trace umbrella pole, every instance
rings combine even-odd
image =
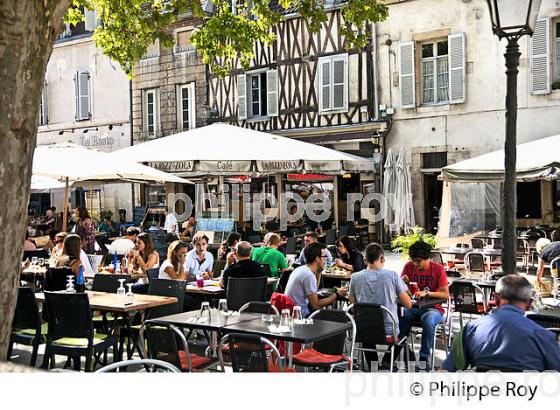
[[[89,211],[90,215],[90,217],[93,211],[93,183],[90,183],[90,207]]]
[[[65,182],[64,198],[63,205],[63,212],[62,231],[66,233],[67,227],[68,211],[67,206],[68,208],[68,195],[69,179],[70,178],[66,177]]]

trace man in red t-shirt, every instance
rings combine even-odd
[[[413,282],[417,284],[418,290],[414,296],[416,300],[422,298],[441,299],[449,299],[449,293],[448,284],[445,271],[442,265],[432,262],[430,258],[432,247],[428,244],[422,241],[418,241],[409,248],[409,256],[411,261],[406,264],[402,273],[402,277],[406,284]],[[420,309],[414,306],[410,309],[404,309],[402,317],[399,322],[400,332],[401,336],[409,335],[412,322],[421,321],[423,326],[421,347],[420,352],[420,361],[426,362],[426,368],[429,369],[429,357],[435,335],[435,329],[436,325],[444,321],[444,310],[440,304]]]

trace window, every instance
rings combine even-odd
[[[155,136],[159,129],[159,101],[158,94],[156,89],[151,89],[143,91],[143,120],[144,125],[143,129],[147,136]]]
[[[189,51],[195,50],[195,47],[191,44],[190,40],[192,35],[192,29],[188,29],[186,30],[175,31],[175,45],[173,49],[174,54],[177,54]]]
[[[318,88],[319,112],[324,113],[332,111],[346,111],[348,108],[348,54],[339,55],[319,58],[318,63]]]
[[[274,117],[278,115],[278,74],[277,70],[269,70],[237,75],[238,109],[238,119]]]
[[[99,20],[97,19],[97,15],[95,10],[84,10],[83,6],[80,6],[80,9],[84,15],[85,20],[79,22],[75,25],[66,24],[65,31],[58,38],[65,38],[77,35],[89,33],[93,32],[99,24]]]
[[[41,97],[40,108],[39,121],[39,125],[46,125],[48,122],[48,101],[47,84],[45,81],[43,88]]]
[[[143,59],[148,59],[159,58],[160,53],[159,40],[158,38],[153,44],[148,47],[146,53],[143,57]]]
[[[90,76],[89,72],[85,71],[77,71],[74,76],[75,88],[75,102],[76,110],[75,119],[78,121],[88,120],[91,119],[91,103],[90,94],[91,90],[90,83]]]
[[[421,73],[422,79],[421,84],[422,104],[448,103],[449,99],[449,80],[448,57],[448,42],[446,40],[437,42],[425,44],[421,45]]]
[[[437,152],[433,153],[422,153],[422,168],[427,169],[437,169],[445,167],[447,164],[447,152]]]
[[[193,82],[185,85],[181,85],[177,87],[177,94],[178,98],[177,102],[178,124],[178,130],[187,130],[196,128],[196,119],[195,98],[196,92],[195,83]]]

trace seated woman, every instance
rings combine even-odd
[[[78,275],[81,264],[80,258],[81,248],[81,239],[79,235],[73,234],[68,234],[64,240],[63,245],[62,255],[58,259],[56,263],[56,267],[70,267],[75,277],[79,276]]]
[[[54,240],[54,246],[51,251],[51,255],[49,261],[49,265],[52,266],[56,266],[59,258],[62,256],[63,252],[64,241],[68,233],[64,232],[60,232],[55,235]]]
[[[161,264],[158,277],[161,279],[187,280],[188,273],[185,269],[185,261],[188,250],[187,246],[183,241],[178,240],[171,243],[168,248],[167,259]]]
[[[142,233],[137,236],[135,248],[130,251],[127,256],[127,261],[128,271],[131,276],[131,279],[137,280],[137,282],[133,288],[133,292],[144,294],[148,292],[148,269],[159,268],[159,255],[155,250],[153,243],[149,234],[147,233]]]
[[[337,249],[342,258],[338,259],[338,257],[334,262],[335,265],[351,272],[357,272],[362,270],[365,268],[363,255],[357,250],[352,239],[347,236],[342,236],[336,243]]]
[[[25,235],[25,239],[23,247],[24,252],[25,251],[32,251],[37,250],[37,248],[34,242],[30,239],[28,230],[26,230]]]
[[[49,239],[43,248],[44,250],[48,250],[52,252],[55,246],[56,240],[55,238],[59,231],[58,229],[51,229],[49,232]]]

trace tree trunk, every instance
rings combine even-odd
[[[5,360],[11,331],[11,324],[16,301],[23,243],[26,226],[33,153],[35,148],[38,123],[38,113],[47,62],[51,54],[54,42],[64,28],[62,19],[72,0],[0,0],[0,147],[0,196],[2,203],[0,210],[0,232],[2,233],[0,245],[0,361]]]

